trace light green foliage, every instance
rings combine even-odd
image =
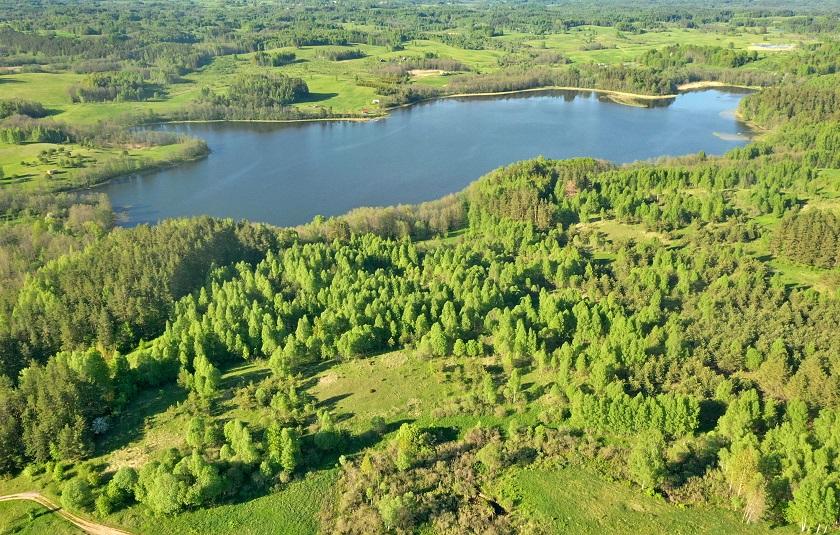
[[[420,460],[431,451],[428,434],[424,432],[422,428],[412,424],[403,424],[398,431],[393,441],[396,452],[394,463],[399,470],[407,470],[412,467]]]
[[[295,429],[281,427],[275,422],[270,425],[266,432],[267,452],[270,460],[288,473],[294,472],[301,460],[301,456],[300,437]]]
[[[247,464],[252,464],[258,461],[259,457],[259,452],[256,444],[252,437],[251,433],[246,424],[239,420],[231,420],[224,425],[224,435],[230,448],[233,458]]]
[[[814,529],[816,533],[826,531],[836,524],[840,515],[840,505],[837,494],[838,490],[836,478],[832,478],[822,471],[817,471],[809,474],[803,479],[793,493],[793,498],[786,512],[788,519],[798,524],[803,531]]]
[[[414,513],[415,501],[413,493],[409,492],[400,496],[388,496],[384,497],[378,502],[377,507],[385,525],[389,529],[405,529],[411,527],[412,517]]]
[[[193,386],[196,392],[201,396],[205,398],[210,397],[217,392],[221,375],[220,371],[203,355],[197,355],[193,362],[195,368],[195,372],[193,378]]]
[[[489,11],[456,5],[424,5],[422,23],[408,4],[291,6],[278,18],[275,6],[254,3],[232,9],[191,2],[187,18],[156,5],[138,5],[129,19],[105,1],[95,9],[49,3],[15,5],[1,34],[10,68],[0,75],[0,115],[21,114],[0,123],[3,224],[0,245],[0,377],[0,419],[0,471],[13,473],[29,462],[27,473],[0,486],[62,488],[62,502],[100,515],[137,533],[317,532],[320,505],[337,504],[360,518],[319,528],[350,532],[433,530],[455,533],[487,523],[503,533],[524,526],[535,531],[619,533],[760,533],[784,519],[819,533],[838,523],[838,417],[836,228],[838,148],[836,18],[811,14],[815,3],[797,2],[792,18],[744,6],[622,7],[500,5]],[[109,232],[114,214],[104,203],[28,194],[29,190],[87,185],[139,168],[202,155],[202,144],[126,130],[99,120],[138,114],[134,121],[169,119],[266,119],[380,115],[385,107],[458,92],[503,91],[555,85],[586,86],[659,95],[674,93],[681,82],[705,80],[770,87],[743,100],[742,116],[775,130],[719,158],[704,154],[619,166],[590,158],[556,161],[539,158],[494,171],[458,195],[415,207],[361,210],[289,230],[200,218]],[[693,504],[684,510],[588,472],[590,461],[611,478],[630,478],[647,491],[667,490],[669,501]],[[354,502],[329,501],[331,490],[346,491],[356,474],[369,479]],[[758,42],[794,45],[786,52],[747,49]],[[100,478],[99,465],[128,467]],[[403,426],[385,443],[378,443],[396,423]],[[739,515],[707,507],[728,503]]]
[[[93,495],[90,486],[86,480],[77,477],[66,482],[62,485],[61,496],[61,502],[64,507],[73,510],[88,510],[93,504]]]
[[[651,491],[656,489],[662,484],[666,471],[664,455],[665,444],[662,434],[657,431],[647,431],[635,439],[628,458],[628,468],[634,481],[644,489]]]

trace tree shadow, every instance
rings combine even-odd
[[[726,411],[726,405],[722,402],[714,400],[704,400],[700,402],[700,408],[698,432],[703,433],[713,430],[716,426],[719,419]]]
[[[126,409],[119,413],[113,415],[112,422],[119,422],[96,443],[96,452],[100,454],[113,451],[139,439],[143,437],[146,418],[157,415],[186,400],[188,393],[175,382],[158,389],[149,389],[142,392],[135,397]]]
[[[297,100],[297,102],[302,103],[311,103],[325,101],[338,96],[338,93],[310,93],[305,97]]]
[[[434,426],[430,427],[425,427],[423,430],[429,434],[435,444],[439,444],[447,442],[451,442],[457,440],[459,436],[459,429],[452,426]]]
[[[329,410],[334,409],[338,402],[351,396],[353,393],[342,393],[319,401],[316,406],[318,408],[324,408]]]

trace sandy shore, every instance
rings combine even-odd
[[[226,119],[210,120],[182,120],[166,121],[151,124],[221,123],[284,123],[333,122],[341,121],[354,122],[365,122],[385,118],[390,111],[413,106],[420,103],[443,99],[499,96],[554,91],[568,91],[591,92],[605,95],[618,104],[636,107],[646,107],[640,101],[656,101],[676,98],[680,94],[651,95],[594,88],[566,86],[549,86],[536,88],[495,92],[482,92],[449,94],[441,95],[418,101],[382,109],[382,113],[367,116],[310,118],[296,119],[246,119],[230,120]],[[703,89],[721,87],[732,87],[746,89],[758,89],[754,87],[711,81],[686,83],[677,87],[680,92],[698,89]]]
[[[761,88],[754,86],[750,86],[714,81],[700,81],[678,85],[678,91],[688,91],[698,89],[702,89],[726,87],[730,87],[742,89],[752,89],[756,90]]]
[[[658,95],[649,95],[594,88],[562,86],[549,86],[545,87],[497,92],[473,93],[465,93],[446,95],[437,98],[458,98],[488,96],[499,96],[512,94],[563,90],[561,91],[570,91],[591,92],[620,97],[641,100],[659,100],[675,98],[678,94]]]

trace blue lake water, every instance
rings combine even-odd
[[[717,155],[746,142],[750,129],[735,118],[734,111],[744,93],[718,89],[686,93],[648,108],[624,106],[592,92],[553,91],[487,98],[444,99],[394,111],[389,117],[371,122],[265,123],[202,123],[167,125],[161,128],[182,132],[205,139],[212,152],[206,159],[159,171],[114,180],[97,188],[110,196],[115,209],[124,213],[124,224],[131,225],[168,218],[203,214],[287,225],[303,224],[317,215],[338,215],[358,206],[376,206],[432,200],[461,189],[490,170],[512,162],[541,155],[552,158],[589,156],[622,162],[703,151]]]

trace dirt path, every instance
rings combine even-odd
[[[91,522],[64,510],[54,503],[37,492],[24,492],[22,493],[0,496],[0,501],[27,500],[35,502],[54,512],[64,518],[71,523],[91,535],[130,535],[128,532],[97,523]]]

